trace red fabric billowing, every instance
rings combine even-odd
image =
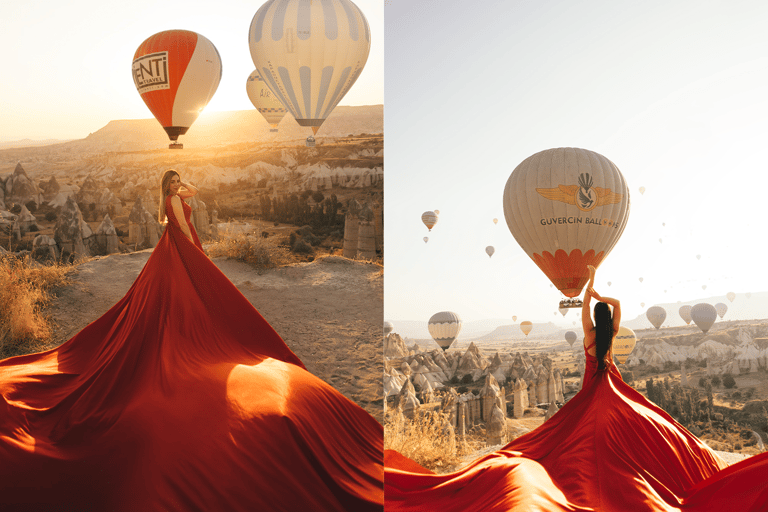
[[[597,359],[587,354],[587,366],[582,390],[549,420],[533,431],[516,439],[498,452],[485,456],[461,471],[444,475],[425,475],[409,466],[413,461],[385,452],[385,505],[387,511],[498,511],[571,510],[622,511],[764,511],[768,509],[768,452],[729,467],[710,449],[658,407],[622,381],[616,367],[597,372]]]
[[[123,299],[67,342],[50,351],[0,361],[0,510],[106,510],[115,511],[268,510],[359,511],[383,509],[382,427],[373,417],[321,380],[312,375],[250,303],[204,254],[195,233],[194,244],[180,231],[168,199],[168,226],[141,273]],[[185,216],[189,222],[190,208],[184,203]]]

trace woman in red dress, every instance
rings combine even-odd
[[[0,510],[185,511],[217,510],[236,511],[369,511],[383,509],[382,427],[371,415],[310,373],[261,315],[204,253],[190,220],[191,208],[180,199],[196,192],[193,186],[182,184],[177,173],[168,170],[163,179],[164,206],[168,221],[161,239],[127,294],[112,308],[61,346],[46,352],[0,360]]]
[[[623,381],[611,358],[611,345],[622,319],[619,300],[600,297],[593,288],[595,271],[592,267],[583,307],[584,346],[587,362],[581,391],[567,402],[555,415],[535,430],[517,438],[497,452],[487,455],[456,473],[436,475],[396,452],[385,451],[385,506],[387,511],[562,511],[584,510],[605,512],[646,511],[768,511],[768,452],[752,457],[730,467],[716,454],[669,415]],[[595,324],[590,317],[590,299],[602,301],[595,306]]]

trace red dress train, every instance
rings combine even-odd
[[[385,450],[385,507],[387,511],[583,511],[729,511],[752,512],[768,510],[768,453],[757,455],[729,467],[715,453],[662,410],[624,382],[615,366],[598,372],[596,357],[588,355],[582,390],[562,407],[553,417],[535,430],[516,439],[497,452],[483,457],[466,468],[451,474],[435,475],[395,452]]]
[[[204,254],[192,224],[193,243],[181,232],[168,197],[165,201],[169,224],[141,273],[123,299],[67,342],[50,351],[0,360],[0,510],[188,511],[197,510],[255,511],[296,511],[381,510],[383,500],[382,427],[374,418],[320,379],[312,375],[250,303]],[[183,202],[185,216],[189,224],[191,208]]]

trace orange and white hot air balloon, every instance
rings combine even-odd
[[[268,0],[255,13],[250,26],[248,36],[250,52],[254,65],[271,90],[294,117],[300,126],[311,128],[315,134],[334,108],[353,85],[363,70],[369,54],[371,42],[370,28],[362,11],[350,0],[327,0],[313,2],[302,0]]]
[[[526,336],[531,332],[532,328],[532,322],[528,321],[524,321],[520,323],[520,328],[521,330],[525,335]]]
[[[610,252],[623,232],[628,219],[630,202],[627,184],[619,169],[609,159],[592,151],[575,148],[555,148],[536,153],[517,166],[508,179],[503,196],[505,218],[514,238],[557,288],[568,297],[578,297],[589,278],[588,265],[598,266]]]
[[[246,90],[249,98],[254,106],[270,125],[270,132],[278,132],[277,126],[288,111],[269,89],[264,81],[259,75],[258,71],[253,71],[249,76],[246,85]]]
[[[214,45],[205,37],[192,31],[182,30],[171,30],[158,33],[147,38],[136,50],[132,65],[133,79],[136,87],[145,103],[167,133],[172,143],[169,148],[182,148],[177,142],[179,136],[185,134],[215,93],[222,75],[222,66],[219,54]]]

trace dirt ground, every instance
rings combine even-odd
[[[309,263],[300,263],[277,269],[258,272],[247,263],[215,257],[214,262],[270,323],[311,372],[325,381],[362,407],[379,421],[383,421],[382,402],[383,359],[381,355],[383,304],[383,272],[381,266],[371,263],[359,262],[336,256],[328,256]],[[114,305],[128,290],[151,254],[151,250],[100,257],[80,265],[73,275],[71,284],[59,290],[56,299],[47,310],[55,324],[53,347],[67,340]]]

